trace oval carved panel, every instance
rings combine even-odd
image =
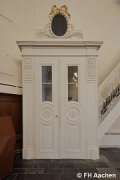
[[[45,106],[40,109],[40,114],[39,112],[40,117],[42,120],[47,122],[52,120],[54,117],[54,113],[55,115],[54,110],[52,107],[48,106]]]
[[[68,120],[73,121],[78,121],[80,118],[80,112],[79,108],[78,108],[74,106],[73,106],[69,108],[68,108],[66,112],[66,116]]]

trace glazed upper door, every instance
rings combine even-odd
[[[35,65],[36,70],[35,81],[35,158],[49,159],[54,158],[73,158],[77,159],[86,158],[86,143],[85,120],[83,117],[85,117],[84,106],[85,108],[85,98],[82,93],[85,91],[85,69],[83,61],[76,57],[65,57],[61,58],[53,57],[40,57],[35,59]]]
[[[82,117],[85,117],[85,114],[83,106],[85,106],[85,98],[83,95],[86,88],[85,87],[85,69],[83,60],[78,57],[63,57],[65,58],[60,58],[60,65],[59,63],[60,68],[60,72],[62,72],[60,75],[60,81],[61,87],[60,91],[61,99],[60,105],[61,103],[60,124],[61,141],[60,144],[60,154],[61,158],[73,158],[77,159],[86,158],[86,137],[85,126],[86,128],[85,119]]]
[[[47,159],[48,158],[59,158],[59,132],[58,111],[58,59],[53,57],[40,57],[35,59],[35,72],[36,70],[35,79],[35,158]]]

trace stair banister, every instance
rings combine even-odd
[[[120,61],[111,73],[105,80],[99,88],[98,90],[99,94],[99,126],[105,118],[120,99]]]

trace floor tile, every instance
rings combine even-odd
[[[116,168],[120,168],[120,163],[118,162],[106,162],[106,164],[110,167]]]
[[[113,174],[117,177],[111,178],[104,178],[105,179],[109,179],[118,180],[119,179],[120,180],[120,175],[118,171],[114,168],[97,168],[98,173],[102,174],[107,173],[109,176],[109,174]],[[102,179],[103,180],[103,178],[100,179],[101,180]]]
[[[119,156],[115,156],[108,155],[104,156],[109,160],[107,161],[116,162],[120,162],[120,157]]]
[[[27,162],[29,163],[25,162],[15,162],[14,164],[14,168],[33,168],[31,167],[35,164],[33,163]]]
[[[111,173],[110,174],[112,173],[119,174],[117,170],[114,168],[96,168],[99,174],[100,173],[109,173],[107,174]]]
[[[21,159],[22,159],[23,161],[22,156],[21,154],[15,154],[14,158],[14,162],[16,162]]]
[[[61,175],[57,174],[24,174],[20,175],[16,175],[18,176],[14,179],[17,180],[60,180],[60,177],[59,176]]]
[[[55,163],[62,163],[62,159],[54,159],[50,162]]]
[[[63,172],[63,168],[50,168],[46,169],[45,167],[44,172],[46,174],[62,174]]]
[[[95,160],[77,159],[35,159],[27,160],[22,159],[22,158],[21,154],[17,155],[15,155],[14,160],[14,168],[12,172],[2,180],[52,180],[74,180],[78,179],[85,180],[89,179],[90,180],[90,178],[86,177],[88,176],[84,177],[85,173],[88,173],[93,176],[95,172],[99,174],[100,173],[105,173],[105,172],[109,174],[113,173],[117,175],[117,178],[114,180],[120,180],[120,148],[100,148],[100,159]],[[78,175],[79,177],[80,173],[82,174],[82,178],[77,177]],[[104,179],[100,179],[100,178],[96,180],[102,180]],[[114,178],[110,178],[111,180]],[[108,179],[104,178],[105,179],[107,180]]]
[[[120,173],[120,168],[115,168],[117,171],[118,172]]]
[[[43,174],[44,172],[44,168],[40,168],[34,169],[36,168],[31,168],[30,170],[30,168],[26,170],[26,174]]]
[[[77,176],[79,177],[76,176],[79,174],[60,174],[60,180],[79,180],[77,179],[84,180],[90,180],[90,178],[89,178],[86,177],[85,179],[83,174],[82,177]],[[99,180],[96,178],[94,178],[94,180]],[[92,180],[92,177],[91,179]]]
[[[49,168],[74,168],[74,164],[70,162],[65,162],[67,163],[61,162],[63,163],[50,163]]]
[[[100,150],[105,151],[109,151],[107,152],[111,151],[109,152],[116,151],[117,148],[100,148]]]
[[[21,159],[16,159],[18,160],[14,162],[18,163],[22,163],[20,162],[25,163],[35,163],[37,161],[38,163],[38,160],[32,159],[25,159],[19,158]],[[40,160],[39,159],[39,161],[40,161]]]
[[[78,180],[77,174],[72,175],[74,174],[60,174],[60,180]],[[81,177],[80,179],[82,179]]]
[[[35,164],[31,167],[34,168],[48,168],[49,167],[49,163],[33,163]]]
[[[19,169],[20,168],[14,168],[12,172],[13,175],[13,173],[18,174],[25,174],[27,170],[28,169],[23,168]]]
[[[83,173],[81,174],[88,173],[94,173],[98,171],[96,169],[86,168],[87,169],[73,168],[74,169],[70,168],[64,168],[63,170],[63,174],[72,174]]]
[[[86,163],[87,162],[86,159],[62,159],[62,162],[66,163],[65,162],[78,163]]]
[[[83,163],[79,162],[81,163],[74,163],[75,168],[82,168],[80,169],[92,168],[92,166],[90,162]]]
[[[103,155],[107,155],[107,152],[102,150],[100,150],[100,154]]]
[[[82,170],[78,168],[64,168],[63,170],[63,174],[75,174],[75,175],[80,172],[80,173],[84,173],[83,170],[82,168]]]
[[[95,168],[105,168],[110,167],[104,162],[91,162],[91,165]]]
[[[104,180],[102,179],[109,180],[120,180],[120,178],[118,177],[114,177],[116,178],[98,178],[98,180]]]
[[[10,174],[4,178],[2,179],[5,180],[15,180],[15,176],[16,178],[17,174],[11,174],[13,173]]]
[[[40,164],[41,163],[49,163],[53,161],[53,159],[40,159],[42,160],[38,160]],[[37,160],[36,162],[37,164]]]
[[[85,161],[89,162],[102,162],[104,161],[100,158],[101,159],[91,160],[89,159]]]
[[[100,155],[100,158],[102,162],[109,162],[109,161],[104,155]]]

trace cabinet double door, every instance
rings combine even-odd
[[[84,78],[85,80],[84,64],[82,60],[78,57],[60,57],[62,58],[54,57],[40,57],[35,59],[35,159],[49,159],[70,158],[79,159],[86,158],[86,134],[85,127],[86,129],[85,120],[85,111],[83,107],[85,98],[84,96],[85,90],[85,85]]]

